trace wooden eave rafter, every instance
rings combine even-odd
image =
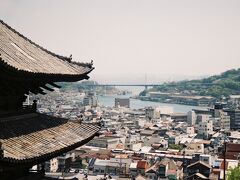
[[[11,66],[4,62],[0,56],[0,68],[2,65],[1,72],[2,70],[1,74],[5,79],[24,80],[44,81],[57,82],[72,82],[79,81],[85,79],[89,79],[89,78],[88,74],[95,68],[93,67],[87,72],[83,74],[74,75],[68,74],[53,74],[39,73],[35,73],[22,70],[19,70],[14,67]]]

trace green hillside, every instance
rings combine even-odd
[[[99,84],[95,81],[82,81],[80,82],[61,82],[57,83],[60,87],[61,85],[61,90],[64,91],[72,90],[74,89],[78,89],[80,91],[85,90],[89,90],[93,87],[87,86],[84,85],[90,85]]]
[[[176,82],[164,83],[161,85],[148,90],[148,92],[150,91],[173,92],[172,93],[180,92],[179,93],[187,93],[196,95],[211,96],[218,98],[224,96],[226,97],[232,94],[240,94],[240,68],[238,69],[233,69],[225,72],[221,74],[198,80],[182,81]],[[145,91],[144,91],[140,93],[140,97],[141,96],[145,95],[147,92]]]

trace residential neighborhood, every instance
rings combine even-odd
[[[68,118],[75,122],[88,123],[97,123],[101,125],[101,129],[98,136],[83,146],[45,163],[45,169],[49,174],[60,173],[69,173],[73,175],[79,171],[89,178],[101,175],[107,178],[119,179],[123,178],[138,179],[224,179],[229,169],[239,166],[240,146],[240,132],[236,129],[231,128],[238,121],[237,117],[228,113],[233,111],[226,108],[225,103],[217,103],[211,108],[200,109],[196,108],[186,113],[174,113],[171,108],[161,107],[148,107],[140,109],[133,109],[129,108],[129,100],[120,101],[119,99],[115,100],[115,106],[109,107],[99,105],[96,94],[90,92],[82,93],[73,90],[69,92],[58,91],[39,98],[38,110],[44,113],[63,118]],[[87,101],[88,98],[95,101]]]

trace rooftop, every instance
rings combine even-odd
[[[78,147],[84,144],[93,138],[100,128],[98,126],[90,124],[82,124],[78,122],[72,122],[65,119],[56,118],[36,113],[32,113],[16,117],[18,116],[13,116],[12,118],[8,118],[4,121],[0,121],[0,141],[2,144],[3,153],[3,157],[0,158],[0,162],[17,163],[25,163],[40,162],[44,160],[50,159],[54,157],[69,151]]]
[[[10,68],[18,71],[45,74],[61,74],[76,75],[88,73],[92,70],[91,64],[85,64],[81,63],[71,62],[71,58],[64,57],[53,53],[42,47],[33,42],[12,28],[2,21],[0,21],[0,46],[1,62]]]

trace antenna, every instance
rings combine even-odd
[[[147,83],[147,73],[145,73],[145,86]]]
[[[145,73],[145,92],[147,89],[147,73]]]

